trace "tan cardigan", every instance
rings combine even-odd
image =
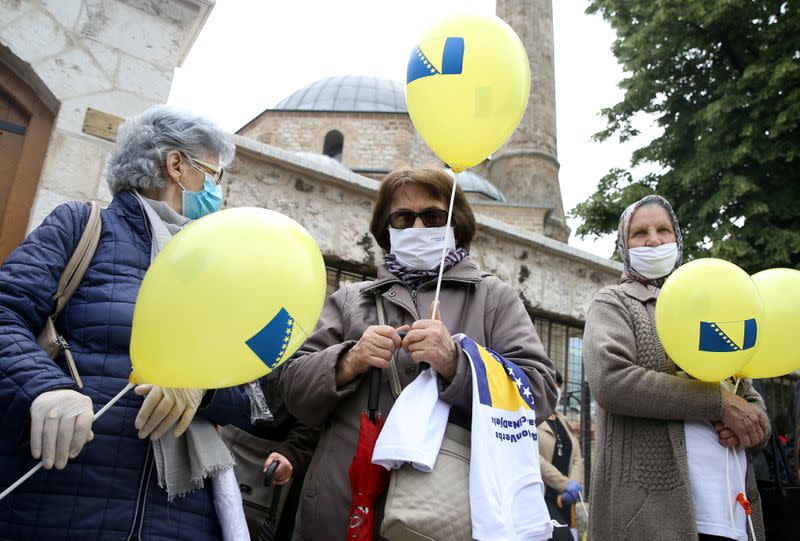
[[[676,366],[666,355],[657,335],[654,311],[658,293],[636,282],[603,288],[596,296],[589,310],[584,334],[583,351],[589,385],[598,405],[595,452],[592,463],[590,495],[591,507],[589,533],[590,541],[689,541],[697,539],[696,521],[689,482],[684,430],[685,420],[720,420],[722,405],[720,385],[676,376]],[[756,540],[763,541],[764,535],[760,498],[755,486],[752,464],[748,463],[746,493],[751,502]],[[746,379],[739,387],[738,394],[764,409],[764,402]]]
[[[577,435],[568,420],[560,412],[556,412],[556,417],[567,430],[572,446],[568,476],[564,476],[552,463],[553,456],[556,439],[554,432],[548,422],[542,422],[538,427],[538,439],[541,471],[541,475],[545,485],[560,493],[564,491],[569,481],[574,480],[583,485],[584,481],[584,463]]]

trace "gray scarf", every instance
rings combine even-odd
[[[152,444],[158,475],[159,485],[167,491],[169,501],[203,486],[205,478],[215,476],[224,470],[233,467],[234,459],[221,438],[215,426],[203,417],[195,416],[184,434],[177,439],[170,430]],[[161,201],[150,200],[134,192],[141,203],[152,232],[151,262],[171,238],[191,221],[174,211],[169,205]]]

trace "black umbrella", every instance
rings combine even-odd
[[[260,529],[257,537],[257,541],[273,541],[276,533],[279,516],[279,506],[282,490],[282,486],[274,484],[273,489],[272,501],[267,513],[265,520]],[[273,476],[279,464],[279,461],[273,461],[267,469],[264,478],[264,486],[271,487],[273,480]]]

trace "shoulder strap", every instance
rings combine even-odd
[[[57,290],[54,296],[55,306],[51,316],[54,321],[80,284],[93,257],[100,239],[102,225],[101,222],[99,205],[92,200],[89,204],[91,210],[85,227],[81,237],[71,257],[67,263],[60,279]]]

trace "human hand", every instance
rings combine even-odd
[[[159,439],[175,424],[174,436],[178,437],[187,429],[195,414],[205,393],[205,389],[168,388],[147,384],[136,386],[134,391],[137,395],[146,397],[135,420],[135,426],[141,439],[149,437],[153,442]]]
[[[718,433],[720,445],[724,447],[735,448],[740,445],[739,439],[732,430],[720,421],[713,421],[713,427]]]
[[[398,329],[385,325],[368,326],[359,340],[340,360],[336,369],[336,385],[344,385],[353,380],[357,375],[365,373],[371,366],[382,369],[387,368],[394,352],[400,348],[402,342],[398,332],[408,330],[408,326],[403,326]]]
[[[435,302],[431,304],[429,313],[432,317],[435,312],[436,318],[418,320],[412,324],[411,329],[402,341],[403,348],[410,353],[411,360],[416,363],[426,362],[439,374],[448,381],[452,381],[455,375],[457,366],[457,355],[458,351],[448,329],[441,320],[438,305],[434,308]]]
[[[293,471],[293,467],[287,458],[281,454],[273,451],[267,458],[264,464],[263,471],[266,472],[268,468],[274,461],[279,463],[273,475],[272,481],[274,485],[285,485],[291,478]]]
[[[42,393],[33,400],[30,410],[31,418],[31,428],[30,441],[31,453],[34,459],[41,459],[44,468],[49,470],[55,466],[59,471],[65,467],[68,460],[76,457],[87,442],[92,440],[94,436],[91,430],[94,414],[91,398],[81,393],[70,389],[59,389]]]
[[[739,448],[746,449],[758,445],[764,438],[767,432],[765,417],[757,407],[726,389],[722,389],[722,396],[723,402],[721,422],[733,431],[739,442]]]
[[[579,500],[582,489],[581,484],[574,480],[570,480],[561,496],[562,503],[566,505],[570,505],[575,502]]]

